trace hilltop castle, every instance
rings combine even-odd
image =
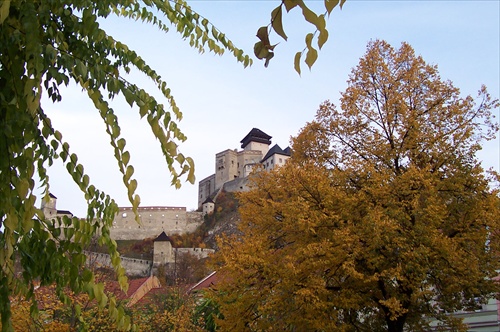
[[[203,206],[203,212],[188,212],[185,207],[154,206],[138,208],[140,223],[137,223],[131,207],[120,207],[119,212],[115,217],[109,235],[115,240],[142,240],[148,238],[154,238],[154,258],[152,264],[156,265],[174,262],[175,255],[187,253],[200,257],[205,257],[215,250],[210,249],[192,248],[172,248],[171,241],[167,234],[181,234],[194,232],[203,222],[203,215],[213,211],[214,205],[212,200],[217,192],[223,189],[230,192],[247,190],[247,178],[256,166],[260,166],[266,171],[282,165],[290,158],[291,152],[289,147],[283,150],[276,144],[270,148],[272,137],[257,128],[253,128],[241,141],[241,151],[228,149],[215,154],[215,173],[199,182],[198,207]],[[41,207],[46,217],[51,219],[64,216],[73,217],[71,211],[57,210],[57,197],[49,193],[48,199],[42,200]],[[107,259],[104,254],[98,254],[95,258],[105,263]]]
[[[267,171],[284,164],[291,155],[291,149],[288,147],[283,150],[276,144],[270,148],[272,137],[257,128],[253,128],[240,142],[242,151],[228,149],[218,153],[215,156],[215,173],[203,179],[199,182],[198,205],[200,208],[205,202],[209,202],[212,196],[223,187],[227,191],[242,191],[247,189],[246,185],[248,176],[257,165],[261,165]]]

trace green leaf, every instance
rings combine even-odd
[[[321,49],[324,44],[325,44],[328,39],[329,34],[327,30],[326,29],[321,31],[318,37],[318,47]]]
[[[121,159],[123,163],[125,166],[128,165],[130,158],[130,153],[128,151],[124,151],[122,154],[122,158]]]
[[[128,88],[126,88],[122,90],[122,91],[128,104],[132,107],[135,100],[135,98],[134,93]]]
[[[305,38],[305,41],[307,48],[311,48],[312,47],[311,44],[312,46],[313,33],[308,33]]]
[[[137,188],[137,180],[133,179],[129,182],[128,189],[129,195],[132,195],[135,191]]]
[[[328,13],[330,15],[334,8],[338,5],[339,1],[340,0],[325,0],[325,6]]]
[[[267,46],[270,45],[269,39],[268,28],[265,26],[263,26],[258,29],[257,34],[256,36],[262,41],[263,45]]]
[[[294,68],[299,75],[301,74],[300,65],[300,61],[302,54],[302,52],[298,52],[295,54],[294,61]]]
[[[285,40],[287,40],[287,37],[284,31],[282,23],[282,6],[280,5],[273,10],[271,14],[271,18],[272,26],[275,32]]]
[[[269,51],[262,42],[263,41],[258,41],[260,42],[256,42],[254,46],[254,52],[255,56],[259,59],[263,59],[267,57],[269,53]]]
[[[128,165],[130,166],[127,166],[126,172],[124,176],[124,181],[127,182],[128,182],[132,175],[133,175],[134,171],[134,169],[132,165]]]
[[[298,1],[296,0],[284,0],[283,3],[284,4],[287,11],[288,12],[292,9],[298,5]]]
[[[120,151],[124,151],[123,150],[126,144],[126,140],[124,138],[120,138],[117,142],[117,145]]]
[[[307,21],[316,26],[318,26],[318,16],[311,10],[302,2],[300,2],[299,5],[302,9],[302,13],[306,21]]]
[[[4,0],[1,5],[0,8],[0,24],[4,24],[3,23],[8,16],[9,14],[10,2],[12,1],[8,0]]]
[[[177,146],[174,142],[170,141],[167,143],[166,143],[165,147],[167,151],[170,156],[176,156],[177,154]]]
[[[308,66],[310,70],[312,66],[315,62],[317,60],[318,54],[316,50],[316,49],[312,48],[309,48],[306,54],[305,62]]]
[[[185,160],[185,158],[183,154],[179,153],[176,158],[176,159],[179,164],[183,164]]]

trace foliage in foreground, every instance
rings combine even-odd
[[[75,312],[75,307],[62,305],[55,294],[54,287],[39,288],[36,294],[40,308],[40,314],[36,316],[30,315],[30,302],[15,298],[12,305],[13,310],[12,323],[15,331],[39,331],[62,332],[76,331],[78,326],[76,322],[80,319],[80,327],[85,326],[86,330],[92,332],[102,331],[106,332],[119,331],[117,324],[109,319],[109,309],[100,308],[85,295],[78,295],[70,294],[73,298],[74,302],[80,304],[83,312],[78,317]],[[162,288],[161,292],[148,297],[147,301],[126,308],[126,312],[139,331],[165,332],[182,331],[188,332],[205,331],[213,331],[210,308],[204,301],[196,302],[196,298],[186,293],[184,288]]]
[[[41,286],[55,284],[58,297],[67,306],[72,300],[62,291],[67,285],[76,293],[85,292],[102,306],[110,303],[109,314],[121,330],[131,328],[122,308],[115,308],[113,299],[109,299],[102,291],[102,285],[95,282],[92,272],[84,267],[85,257],[83,250],[95,236],[99,236],[99,245],[108,247],[120,283],[125,290],[127,285],[115,243],[108,235],[112,220],[118,211],[117,206],[111,198],[91,184],[90,179],[58,129],[54,128],[41,102],[42,93],[55,103],[62,100],[61,87],[73,84],[82,89],[92,101],[103,121],[131,204],[136,215],[140,199],[136,193],[137,181],[133,179],[134,169],[114,111],[108,101],[120,95],[147,120],[155,137],[159,141],[174,187],[179,188],[183,177],[194,184],[194,165],[192,159],[178,152],[178,145],[186,139],[177,124],[183,116],[165,81],[135,52],[108,34],[99,26],[99,21],[113,15],[143,21],[167,33],[170,25],[194,48],[200,52],[209,51],[221,55],[226,49],[246,68],[252,61],[204,17],[193,11],[184,0],[167,1],[151,0],[140,1],[134,0],[6,0],[0,2],[0,159],[0,287],[0,311],[2,330],[12,330],[11,317],[11,299],[21,297],[31,302],[30,315],[36,316],[38,306],[34,295],[34,286],[39,282]],[[34,185],[40,183],[48,200],[49,180],[47,170],[57,158],[62,162],[87,201],[88,207],[86,220],[65,217],[57,220],[46,220],[40,209],[35,208]],[[342,1],[324,1],[326,14],[317,15],[302,2],[283,1],[272,13],[271,22],[266,31],[259,29],[259,40],[268,42],[269,31],[273,30],[286,40],[282,24],[282,9],[301,8],[305,20],[317,27],[319,49],[327,40],[325,17]],[[166,106],[140,87],[124,78],[132,70],[140,72],[153,81],[169,106]],[[306,63],[310,68],[317,57],[317,50],[312,46],[313,32],[306,37]],[[268,59],[274,46],[264,43],[262,47],[266,54],[256,53]],[[296,70],[300,72],[300,59],[303,52],[298,52],[295,62]]]
[[[99,244],[108,246],[121,286],[127,288],[126,278],[120,264],[116,243],[108,236],[111,223],[118,210],[115,201],[92,185],[76,155],[70,151],[69,144],[63,140],[61,132],[54,128],[40,103],[43,92],[54,102],[61,101],[60,87],[73,82],[86,92],[104,121],[131,204],[135,211],[141,199],[134,193],[138,182],[132,178],[135,169],[129,164],[130,156],[125,140],[121,135],[117,118],[108,101],[121,93],[131,106],[135,105],[142,117],[147,119],[153,133],[160,143],[174,186],[179,187],[181,176],[194,183],[194,162],[177,151],[178,143],[187,139],[175,123],[183,117],[164,80],[134,52],[100,28],[98,20],[115,15],[148,22],[166,32],[169,28],[153,12],[161,13],[198,51],[209,50],[219,55],[226,49],[246,66],[251,61],[205,19],[193,12],[185,2],[153,1],[140,2],[124,0],[92,1],[33,1],[3,1],[0,6],[0,156],[0,222],[3,228],[0,238],[0,312],[3,330],[12,330],[10,302],[11,296],[20,296],[32,301],[31,313],[36,314],[37,306],[33,290],[37,281],[43,286],[55,283],[61,301],[67,304],[71,301],[61,290],[66,285],[77,293],[84,291],[104,306],[109,300],[102,292],[102,287],[94,282],[93,273],[84,267],[85,257],[82,250],[94,236],[99,236]],[[46,197],[50,191],[47,170],[56,159],[61,160],[88,202],[88,212],[85,220],[64,217],[58,220],[46,220],[41,211],[35,208],[34,188],[36,180],[44,187]],[[123,75],[133,69],[139,71],[154,81],[169,105],[170,110],[137,85],[127,81]],[[119,328],[128,328],[127,321],[122,319],[123,310],[112,307],[109,314],[116,322],[123,322]],[[19,257],[21,269],[15,270],[15,257]]]
[[[451,82],[440,80],[436,66],[427,65],[406,42],[397,50],[382,41],[369,42],[366,53],[350,76],[347,90],[342,94],[339,111],[330,101],[321,105],[315,120],[307,124],[293,141],[293,156],[285,166],[276,171],[256,174],[254,190],[241,195],[242,237],[226,237],[221,240],[218,258],[224,282],[218,284],[211,297],[218,302],[224,319],[218,321],[223,330],[368,331],[417,331],[428,328],[429,322],[434,319],[454,329],[465,329],[461,322],[446,314],[459,310],[469,310],[499,293],[500,287],[495,278],[500,268],[499,251],[500,202],[498,189],[489,186],[500,178],[495,172],[486,175],[475,155],[484,140],[491,139],[498,130],[498,124],[492,122],[491,110],[499,107],[499,100],[492,100],[483,86],[476,100],[469,96],[462,99]]]

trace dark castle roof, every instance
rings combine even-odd
[[[60,214],[69,215],[73,216],[74,215],[70,212],[72,211],[66,210],[57,210],[57,214]]]
[[[164,242],[169,241],[167,242],[172,242],[169,237],[168,237],[164,231],[152,242],[160,242],[160,241]]]
[[[271,143],[270,139],[273,138],[259,129],[255,128],[254,128],[240,141],[241,145],[241,148],[243,148],[251,142],[255,142],[262,143],[270,145]]]
[[[291,151],[290,147],[285,148],[287,149],[282,150],[279,146],[278,144],[275,144],[266,154],[262,160],[263,161],[264,161],[270,157],[275,154],[286,155],[284,156],[289,156],[291,155]]]
[[[201,204],[211,203],[215,203],[210,196]]]

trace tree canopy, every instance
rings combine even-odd
[[[293,141],[293,155],[286,165],[274,171],[254,174],[254,189],[241,195],[241,236],[222,238],[216,259],[222,281],[210,295],[219,305],[223,318],[218,321],[223,330],[364,331],[426,330],[432,321],[456,329],[466,328],[449,313],[459,310],[470,310],[498,294],[500,286],[495,279],[500,268],[499,253],[500,200],[498,188],[491,185],[500,178],[495,172],[485,172],[475,156],[483,141],[491,139],[498,131],[498,123],[493,121],[491,110],[499,108],[499,101],[491,98],[485,87],[481,87],[477,98],[460,96],[459,88],[439,77],[437,66],[427,64],[406,42],[398,49],[379,39],[368,44],[366,53],[351,73],[346,91],[341,94],[340,109],[328,101],[321,105],[314,121],[307,124]]]
[[[114,200],[92,184],[77,156],[63,138],[63,129],[54,128],[40,101],[44,93],[54,102],[62,101],[61,87],[73,82],[88,94],[104,123],[130,201],[136,214],[140,199],[136,193],[137,181],[133,177],[134,169],[114,111],[110,106],[110,100],[120,95],[147,120],[155,137],[159,142],[174,186],[179,187],[183,178],[194,184],[194,161],[180,152],[178,147],[186,138],[176,123],[182,119],[182,114],[166,82],[134,51],[108,34],[99,25],[99,21],[114,15],[148,23],[165,32],[171,27],[195,49],[201,52],[209,51],[219,55],[228,50],[245,68],[253,61],[204,17],[192,10],[184,0],[167,1],[153,0],[29,0],[5,0],[0,3],[0,168],[0,295],[0,310],[2,330],[12,330],[10,303],[11,296],[22,296],[31,302],[31,313],[36,316],[37,306],[33,291],[37,285],[57,284],[57,295],[65,303],[71,302],[62,289],[69,286],[74,293],[84,291],[101,305],[108,303],[110,313],[119,328],[129,328],[129,322],[113,299],[109,299],[103,294],[102,286],[94,282],[93,273],[84,267],[85,259],[83,248],[95,237],[108,247],[122,287],[127,288],[126,280],[114,242],[108,233],[118,208]],[[87,217],[82,219],[66,217],[48,220],[35,205],[35,184],[39,182],[44,190],[44,199],[48,199],[50,190],[47,169],[57,160],[61,160],[88,203]],[[273,13],[269,27],[286,39],[281,22],[281,8],[301,7],[305,19],[317,27],[319,48],[327,39],[324,16],[315,14],[302,2],[283,1]],[[132,69],[141,72],[154,82],[164,98],[166,105],[136,84],[124,78]],[[329,13],[340,1],[325,1],[325,10]],[[306,40],[308,51],[314,53],[310,35]],[[314,61],[312,55],[306,55],[306,62],[310,67]],[[80,312],[77,304],[74,311]]]

